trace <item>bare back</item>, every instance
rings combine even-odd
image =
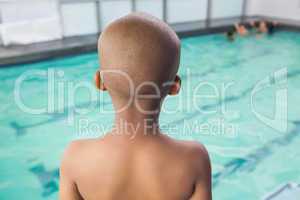
[[[209,159],[206,151],[201,145],[190,142],[179,142],[162,135],[158,135],[130,140],[115,136],[108,136],[100,140],[85,140],[73,142],[67,150],[62,165],[61,172],[62,178],[61,183],[65,185],[70,185],[69,189],[65,187],[61,191],[61,199],[112,200],[176,200],[201,199],[206,200],[211,199],[210,188],[210,172]],[[71,192],[67,190],[72,190],[73,194],[77,192],[77,196],[67,197]]]
[[[70,145],[65,154],[61,165],[60,196],[61,200],[176,200],[211,200],[211,175],[209,158],[204,146],[194,142],[183,142],[176,141],[160,133],[159,124],[159,116],[165,96],[178,94],[181,86],[180,78],[177,74],[180,61],[180,40],[172,28],[159,19],[144,13],[132,13],[113,22],[102,32],[98,44],[98,49],[101,68],[95,73],[95,81],[97,88],[101,91],[109,93],[115,111],[114,132],[119,134],[108,134],[102,139],[76,141]],[[134,139],[130,139],[130,135],[135,135]]]

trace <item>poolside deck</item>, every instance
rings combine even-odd
[[[13,65],[18,64],[22,64],[27,63],[60,57],[87,52],[96,51],[96,42],[99,35],[87,35],[85,36],[77,36],[65,38],[61,40],[58,40],[33,44],[27,45],[17,45],[6,47],[0,46],[0,67],[4,67]]]

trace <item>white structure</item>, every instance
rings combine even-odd
[[[25,44],[58,39],[65,37],[81,35],[95,34],[99,32],[113,20],[134,11],[140,11],[147,12],[164,20],[171,24],[175,24],[189,22],[206,22],[219,19],[234,18],[238,19],[242,16],[262,16],[292,20],[300,23],[300,0],[200,0],[0,0],[0,39],[4,45],[19,44]]]
[[[248,13],[246,14],[253,15],[259,15],[269,17],[279,18],[289,20],[295,20],[300,21],[300,0],[251,0],[247,0],[249,1],[248,6]]]
[[[28,44],[38,42],[53,40],[62,38],[62,32],[60,23],[60,19],[58,11],[58,3],[54,0],[44,0],[26,1],[28,0],[20,1],[14,1],[10,0],[8,1],[0,1],[0,12],[1,16],[0,33],[2,42],[4,45],[19,44]]]

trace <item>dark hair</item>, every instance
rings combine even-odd
[[[234,41],[234,36],[236,32],[234,28],[232,28],[226,32],[226,36],[229,41]]]
[[[253,25],[255,28],[259,28],[260,24],[260,21],[255,21],[254,20]]]
[[[227,36],[233,36],[236,32],[237,31],[233,28],[230,28],[226,33]]]

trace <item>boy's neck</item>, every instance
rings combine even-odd
[[[125,109],[127,110],[116,114],[114,128],[114,132],[121,136],[129,137],[134,138],[132,137],[137,137],[153,135],[159,134],[160,132],[158,121],[159,121],[159,113],[143,113],[134,108],[129,108],[131,109]]]

